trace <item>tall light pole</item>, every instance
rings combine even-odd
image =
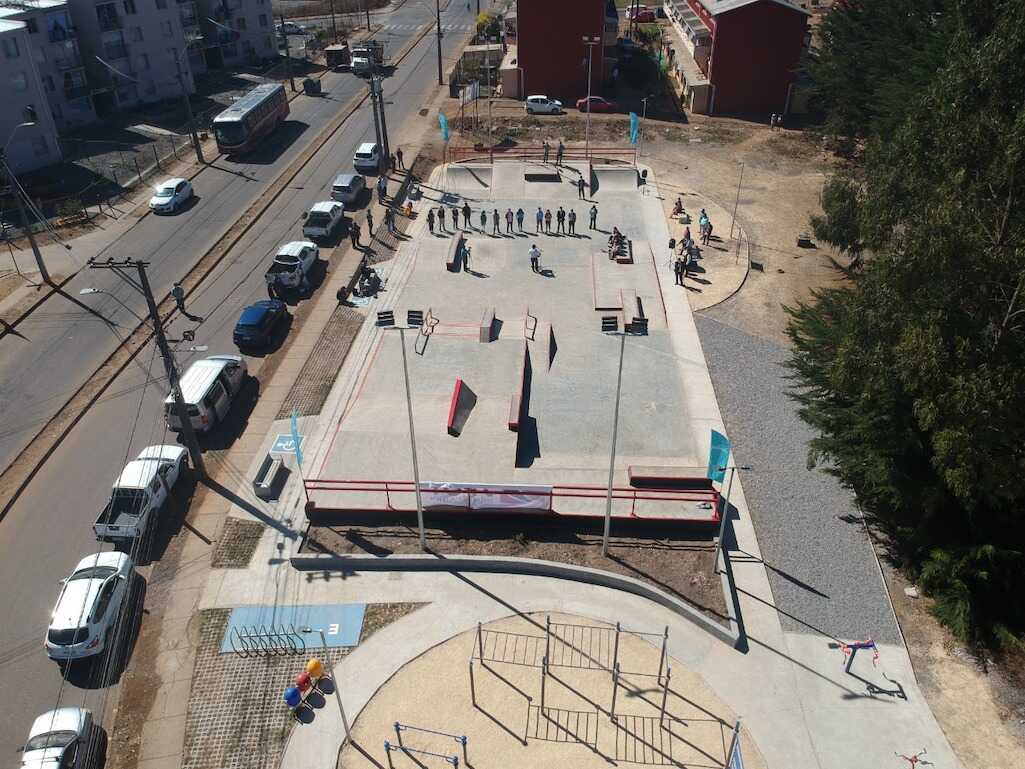
[[[617,441],[618,435],[618,422],[621,392],[622,375],[625,349],[625,341],[627,336],[644,334],[633,330],[629,326],[620,331],[618,327],[618,318],[614,316],[607,316],[602,318],[602,332],[608,336],[620,336],[620,344],[616,391],[613,417],[606,505],[604,520],[602,544],[602,556],[607,556],[610,534],[612,499]]]
[[[647,104],[650,99],[654,98],[655,94],[649,94],[641,99],[642,103],[642,113],[641,120],[638,127],[638,140],[635,154],[638,158],[640,154],[640,146],[643,140],[643,122],[646,117]]]
[[[734,232],[734,225],[739,205],[739,199],[741,190],[741,186],[745,167],[745,162],[742,160],[738,161],[740,167],[740,173],[739,175],[737,191],[733,213],[731,220],[731,229],[730,236],[732,240]]]
[[[371,28],[371,22],[369,10],[369,0],[364,0],[364,8],[366,16],[366,22],[368,33]]]
[[[589,141],[590,125],[592,106],[591,102],[592,68],[592,57],[594,46],[601,43],[601,36],[585,36],[581,39],[588,49],[587,70],[587,90],[585,134],[585,158],[589,159]]]
[[[189,96],[185,83],[181,60],[181,55],[184,55],[188,50],[187,45],[180,56],[176,56],[176,66],[177,78],[182,90],[182,95],[187,115],[189,130],[197,161],[201,165],[205,164],[203,153],[197,130]]]
[[[426,543],[418,461],[415,438],[415,432],[411,392],[406,349],[404,339],[405,330],[419,329],[423,324],[423,312],[416,310],[407,310],[407,326],[396,326],[394,322],[394,311],[378,311],[377,318],[377,325],[386,331],[395,330],[399,331],[402,358],[411,452],[414,480],[420,549],[426,550]]]
[[[436,11],[437,55],[438,79],[438,86],[443,85],[442,58],[442,37],[443,37],[440,20],[440,0],[436,0]]]
[[[343,706],[339,691],[340,687],[338,679],[335,674],[334,665],[328,657],[326,639],[323,629],[321,628],[314,629],[310,627],[304,627],[299,631],[305,634],[309,634],[316,632],[320,635],[323,652],[324,660],[327,664],[329,674],[332,681],[335,697],[338,705],[344,728],[346,740],[351,743],[352,739],[349,723]]]
[[[7,162],[6,155],[7,148],[13,140],[18,129],[36,125],[34,119],[17,124],[13,129],[10,136],[0,151],[0,165],[9,185],[17,207],[20,219],[24,226],[27,237],[43,282],[52,286],[53,282],[46,267],[34,236],[31,223],[27,217],[22,197],[23,191],[13,171]]]
[[[718,564],[725,534],[726,524],[729,517],[729,513],[730,507],[729,502],[734,474],[736,470],[749,470],[752,468],[746,465],[738,466],[729,466],[730,474],[728,482],[723,509],[721,515],[720,527],[716,545],[714,561],[714,569],[715,573],[720,573]],[[719,471],[725,471],[727,467],[720,467]]]

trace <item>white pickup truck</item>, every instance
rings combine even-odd
[[[141,452],[138,458],[128,463],[113,485],[111,497],[93,527],[98,540],[111,542],[133,541],[144,535],[150,523],[150,513],[161,509],[166,502],[174,485],[188,467],[187,450],[179,445],[159,445],[148,447]]]
[[[289,289],[306,289],[309,285],[309,274],[319,258],[319,249],[315,243],[308,241],[294,241],[282,246],[277,253],[271,266],[265,274],[265,280],[268,285],[278,290]]]

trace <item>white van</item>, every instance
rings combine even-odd
[[[194,362],[180,379],[180,386],[193,429],[200,432],[210,432],[227,414],[233,401],[245,382],[247,371],[246,361],[240,356],[230,355],[219,355]],[[165,417],[168,428],[173,431],[181,431],[182,425],[175,410],[173,394],[165,398]]]

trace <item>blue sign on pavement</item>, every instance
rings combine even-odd
[[[270,450],[270,453],[285,453],[294,454],[296,451],[296,443],[291,434],[278,434]],[[305,436],[299,435],[299,440],[300,450]]]
[[[731,449],[730,442],[727,437],[715,430],[711,430],[711,437],[708,470],[708,477],[713,480],[722,483],[725,477],[725,469],[728,463]]]
[[[366,609],[366,604],[329,604],[327,605],[257,606],[240,607],[232,610],[221,644],[221,653],[232,652],[231,639],[233,628],[243,632],[253,632],[254,628],[293,627],[298,631],[305,627],[311,628],[313,632],[303,637],[308,651],[312,652],[321,647],[321,637],[317,630],[322,629],[327,647],[354,647],[359,643]]]

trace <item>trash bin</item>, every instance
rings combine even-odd
[[[306,95],[320,95],[322,92],[321,84],[320,80],[312,78],[306,78],[303,82],[303,90]]]

